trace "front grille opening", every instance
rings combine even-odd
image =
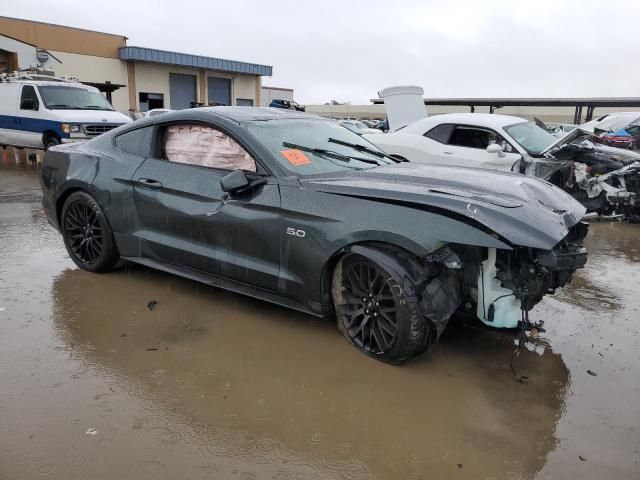
[[[92,125],[84,125],[85,133],[89,136],[96,136],[109,131],[117,127],[116,125],[109,125],[96,124]]]

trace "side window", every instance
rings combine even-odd
[[[235,170],[239,169],[256,173],[256,164],[253,158],[233,139],[221,131],[208,126],[196,124],[179,124],[165,127],[162,135],[161,150],[166,160],[173,162],[226,170]]]
[[[39,103],[37,95],[33,86],[29,85],[24,85],[22,89],[21,97],[20,102],[20,109],[25,110],[39,110]]]
[[[448,144],[449,140],[454,129],[454,125],[448,124],[443,124],[435,127],[429,131],[424,134],[424,136],[441,143]]]
[[[153,127],[145,127],[137,129],[118,135],[115,139],[115,143],[117,147],[127,153],[142,157],[150,157],[153,132]]]
[[[498,143],[504,147],[505,147],[506,143],[502,137],[493,131],[474,127],[460,126],[456,126],[448,143],[453,145],[470,148],[485,149],[491,144]]]

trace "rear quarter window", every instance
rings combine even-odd
[[[115,139],[115,143],[117,148],[127,153],[142,157],[149,157],[151,154],[151,146],[153,134],[153,126],[149,126],[125,132],[119,135]]]
[[[455,126],[452,124],[442,124],[433,128],[424,134],[424,136],[440,143],[446,144],[448,143]]]

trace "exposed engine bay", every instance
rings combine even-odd
[[[568,143],[550,152],[552,158],[536,159],[527,166],[526,173],[544,179],[565,190],[582,203],[589,213],[612,216],[619,216],[633,223],[640,222],[640,155],[622,149],[595,144],[589,139],[590,135],[581,135],[572,143]]]
[[[587,250],[581,245],[588,232],[588,225],[582,222],[575,225],[566,237],[551,250],[547,251],[524,247],[517,247],[512,250],[478,249],[456,246],[455,250],[459,257],[462,267],[461,273],[463,294],[461,303],[467,312],[474,313],[480,321],[489,326],[500,328],[517,328],[524,312],[528,312],[547,294],[551,294],[568,283],[575,271],[585,265],[587,258]]]

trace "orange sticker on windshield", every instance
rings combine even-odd
[[[303,151],[296,149],[287,149],[280,152],[285,159],[291,164],[295,166],[310,164],[312,163],[310,159],[305,155]]]

